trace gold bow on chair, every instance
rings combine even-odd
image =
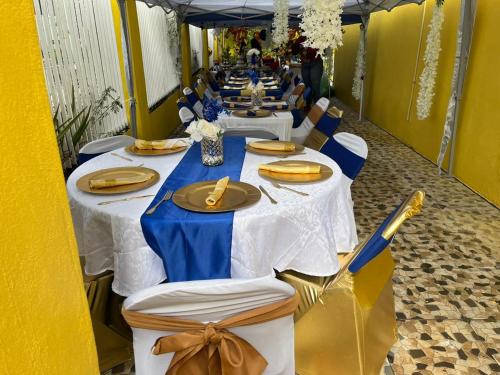
[[[152,349],[153,354],[157,355],[172,352],[176,352],[165,375],[197,374],[220,375],[226,374],[237,375],[255,375],[262,374],[267,365],[265,358],[247,341],[229,331],[228,328],[252,325],[273,320],[293,314],[300,298],[295,294],[292,298],[247,311],[216,323],[205,324],[195,321],[123,310],[122,314],[131,327],[146,329],[179,332],[175,335],[159,337]]]

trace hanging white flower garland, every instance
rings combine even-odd
[[[360,100],[362,93],[362,80],[364,75],[365,65],[364,47],[365,43],[365,39],[363,30],[361,30],[355,64],[355,69],[353,81],[352,92],[353,97],[357,100]]]
[[[274,0],[274,12],[273,27],[274,29],[272,35],[273,42],[276,46],[280,46],[288,41],[288,26],[289,4],[289,0]]]
[[[326,51],[329,47],[334,51],[342,44],[341,15],[343,11],[343,7],[345,0],[305,0],[303,6],[303,11],[301,18],[300,27],[304,30],[303,34],[307,40],[302,44],[306,47],[316,48],[322,57],[326,58]]]
[[[434,92],[439,56],[441,49],[441,31],[444,18],[443,6],[441,1],[437,1],[434,7],[432,16],[426,41],[426,48],[424,56],[424,68],[419,79],[419,91],[417,99],[417,117],[419,120],[423,120],[429,117],[435,91]]]

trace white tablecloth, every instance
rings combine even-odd
[[[277,189],[258,175],[258,164],[279,160],[275,157],[246,153],[241,175],[241,181],[264,186],[279,203],[273,206],[265,195],[253,206],[237,211],[234,216],[232,240],[232,277],[257,277],[273,274],[273,268],[278,270],[293,269],[303,273],[319,276],[331,275],[338,271],[337,251],[351,251],[357,243],[357,238],[353,210],[346,187],[343,183],[341,170],[333,160],[311,149],[306,149],[306,155],[297,155],[296,159],[316,161],[330,166],[334,172],[331,178],[320,183],[290,186],[296,189],[309,193],[309,198],[281,189]],[[155,194],[186,152],[158,157],[141,157],[128,154],[122,149],[114,152],[135,160],[129,162],[107,153],[88,161],[74,171],[67,183],[75,231],[80,253],[86,260],[85,270],[87,274],[97,274],[107,270],[115,270],[113,289],[118,294],[127,296],[139,290],[158,284],[166,278],[162,261],[147,244],[143,235],[140,218],[154,197],[99,206],[98,202],[130,196]],[[139,192],[108,196],[98,196],[79,191],[75,184],[80,177],[95,170],[112,167],[142,165],[157,170],[161,176],[161,180],[153,186]]]
[[[290,111],[276,111],[275,114],[267,117],[255,118],[243,118],[232,115],[220,114],[217,122],[218,122],[223,129],[235,129],[239,131],[265,131],[275,135],[282,141],[290,141],[293,124],[293,117]]]

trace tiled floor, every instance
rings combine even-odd
[[[399,202],[416,189],[425,190],[426,198],[422,214],[404,224],[392,247],[396,265],[394,284],[400,340],[393,348],[389,356],[390,367],[385,367],[385,373],[412,375],[425,374],[485,374],[500,373],[500,310],[500,211],[456,180],[438,176],[436,166],[369,121],[358,122],[356,113],[338,102],[335,104],[345,110],[343,122],[339,130],[354,133],[364,138],[368,142],[369,154],[365,166],[352,187],[359,238],[364,239]]]

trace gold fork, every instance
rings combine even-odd
[[[156,196],[154,194],[151,194],[147,195],[137,196],[125,198],[113,200],[99,202],[98,205],[106,205],[117,202],[129,201],[132,200],[145,198],[150,197]]]

